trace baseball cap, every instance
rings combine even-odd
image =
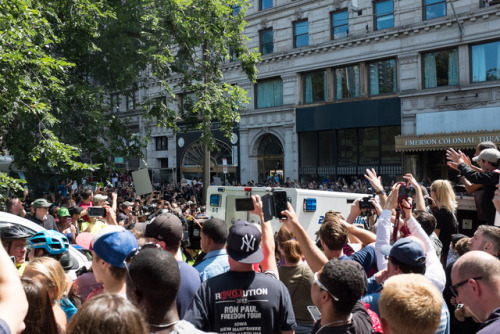
[[[33,208],[35,209],[43,207],[45,207],[47,208],[51,206],[51,202],[50,204],[46,199],[41,198],[32,202]]]
[[[181,222],[178,217],[171,213],[164,213],[156,217],[148,224],[146,226],[144,234],[144,237],[149,238],[154,238],[164,242],[169,245],[174,245],[179,243],[182,239],[183,231],[183,227]]]
[[[94,251],[98,256],[106,262],[114,266],[122,268],[124,267],[124,260],[134,249],[138,248],[138,243],[136,238],[132,233],[121,226],[113,225],[108,225],[102,229],[99,233],[94,236],[90,245],[90,249]]]
[[[249,222],[242,220],[238,220],[229,230],[229,234],[227,240],[227,252],[232,259],[241,263],[248,263],[252,264],[261,262],[263,259],[263,252],[260,247],[261,239],[261,234],[258,228]]]
[[[102,194],[96,194],[98,195],[94,195],[93,200],[95,202],[103,201],[107,201],[108,197],[109,196],[100,195]]]
[[[61,207],[57,212],[58,215],[62,217],[69,216],[70,216],[69,210],[67,208],[63,207]]]
[[[79,214],[83,211],[83,208],[82,207],[72,206],[68,208],[68,209],[70,215]]]
[[[392,245],[394,246],[386,245],[382,246],[380,250],[383,255],[389,256],[393,258],[402,263],[412,266],[418,266],[422,267],[425,266],[426,260],[424,249],[422,247],[418,242],[407,238],[401,238]]]
[[[485,149],[477,156],[472,159],[475,163],[479,160],[483,160],[488,161],[493,163],[497,163],[500,158],[500,151],[497,150],[492,148],[488,148],[490,149]]]

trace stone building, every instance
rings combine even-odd
[[[213,176],[221,176],[223,159],[227,160],[229,180],[262,181],[271,176],[305,180],[362,175],[367,167],[376,168],[380,174],[393,178],[403,172],[413,172],[419,177],[439,178],[453,176],[446,166],[444,150],[448,147],[460,148],[471,155],[478,142],[488,139],[500,143],[500,12],[499,1],[441,0],[324,1],[320,0],[251,0],[252,5],[247,13],[249,46],[262,52],[257,85],[251,84],[241,72],[238,62],[228,62],[224,70],[226,80],[247,90],[251,99],[232,138],[218,138],[225,153],[213,162]],[[194,176],[200,171],[188,157],[196,150],[196,135],[173,134],[164,129],[151,128],[153,138],[147,152],[148,163],[158,177],[169,179]],[[151,88],[138,94],[160,94]],[[139,124],[138,128],[145,133],[150,125]]]

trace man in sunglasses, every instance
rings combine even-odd
[[[482,251],[470,251],[459,258],[453,267],[451,276],[453,285],[449,288],[456,298],[458,303],[462,303],[474,317],[482,323],[478,334],[489,334],[498,333],[500,326],[500,261],[492,255]]]

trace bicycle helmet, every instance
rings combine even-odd
[[[1,231],[1,238],[3,243],[7,243],[12,241],[15,240],[21,239],[25,239],[29,238],[33,236],[33,234],[18,226],[7,226],[9,227],[2,228]]]
[[[35,249],[42,249],[46,250],[49,254],[53,255],[57,255],[62,254],[67,252],[69,248],[69,242],[66,236],[56,231],[52,230],[46,230],[36,233],[29,241],[31,246]]]

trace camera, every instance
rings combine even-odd
[[[368,197],[363,197],[361,201],[359,203],[359,208],[362,209],[372,210],[375,209],[374,205],[370,201],[371,197],[367,196]]]
[[[403,200],[407,200],[410,195],[410,189],[405,182],[401,182],[398,194],[398,202],[400,202]]]
[[[94,206],[93,207],[89,207],[87,210],[89,218],[90,217],[106,217],[106,211],[104,207]]]

